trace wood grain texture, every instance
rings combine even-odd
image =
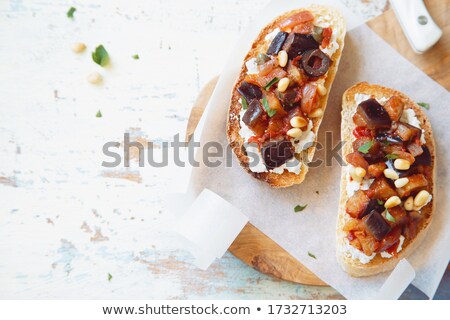
[[[450,2],[446,0],[424,0],[425,3],[431,15],[439,27],[443,30],[443,34],[441,38],[434,46],[424,53],[420,55],[415,53],[412,49],[392,9],[377,17],[368,22],[369,27],[373,30],[408,60],[414,64],[422,70],[428,75],[447,89],[450,90],[450,74],[448,70],[450,69],[450,25],[449,21],[450,11]]]
[[[388,10],[383,14],[373,19],[368,22],[369,27],[376,32],[406,58],[412,62],[435,80],[448,89],[450,88],[450,75],[448,71],[450,60],[450,39],[448,35],[450,31],[450,24],[447,19],[449,11],[448,1],[428,0],[427,4],[431,14],[438,24],[443,28],[444,34],[441,40],[431,49],[422,55],[415,54],[405,37],[392,9]],[[229,248],[230,252],[250,266],[261,272],[282,279],[302,284],[326,286],[326,284],[272,240],[250,223],[248,223]],[[186,133],[186,140],[192,135],[219,78],[215,77],[205,85],[199,94],[192,108]]]

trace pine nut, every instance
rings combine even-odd
[[[395,180],[399,179],[399,175],[392,169],[388,168],[383,171],[386,178],[393,180]]]
[[[384,207],[388,209],[396,206],[400,204],[401,203],[401,199],[397,196],[392,196],[385,202]]]
[[[323,115],[323,110],[319,108],[319,109],[314,110],[313,112],[309,114],[310,119],[311,118],[322,117]]]
[[[102,80],[102,76],[97,72],[92,72],[87,78],[88,82],[90,82],[92,84],[97,84],[101,82]]]
[[[364,178],[366,174],[366,170],[365,169],[360,167],[356,167],[355,170],[355,175],[360,178]]]
[[[288,59],[288,55],[286,51],[282,50],[278,53],[278,60],[280,67],[285,67],[287,65]]]
[[[283,78],[278,82],[278,91],[281,92],[285,92],[289,85],[289,78],[285,78],[287,77]]]
[[[409,179],[407,178],[401,178],[396,180],[395,179],[394,183],[396,187],[397,188],[401,188],[405,186],[405,185],[409,183]]]
[[[357,175],[356,172],[356,168],[355,168],[352,166],[351,165],[349,172],[350,175],[354,181],[361,182],[362,180],[362,178]]]
[[[86,48],[86,45],[84,43],[78,42],[80,43],[74,43],[71,48],[72,48],[72,51],[76,52],[74,53],[79,53],[83,52]]]
[[[317,86],[318,92],[320,96],[325,96],[327,94],[327,90],[323,83],[319,83]]]
[[[303,127],[307,125],[307,120],[299,116],[296,116],[292,118],[291,117],[290,122],[291,126],[295,128],[299,128]]]
[[[414,208],[414,200],[412,196],[411,196],[407,198],[404,204],[404,206],[405,210],[410,211],[412,211]]]
[[[408,170],[410,167],[410,162],[404,159],[396,159],[394,162],[394,167],[399,170]]]
[[[421,207],[425,205],[428,200],[430,196],[429,192],[425,190],[423,190],[419,192],[414,199],[414,206],[419,207]]]
[[[302,130],[298,128],[293,128],[287,131],[287,135],[293,138],[299,138],[302,134]]]

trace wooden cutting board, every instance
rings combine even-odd
[[[425,2],[431,15],[444,32],[443,36],[433,48],[421,55],[414,54],[391,8],[378,17],[368,22],[368,26],[373,30],[407,59],[413,63],[448,90],[450,89],[450,75],[448,71],[450,66],[450,23],[449,18],[450,8],[448,0],[429,0]],[[250,223],[247,224],[229,248],[230,252],[250,266],[261,272],[281,279],[303,284],[324,286],[326,284],[272,240]],[[195,129],[219,78],[215,77],[203,88],[193,106],[188,123],[186,135],[187,141]]]

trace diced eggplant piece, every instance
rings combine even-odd
[[[383,162],[380,162],[376,163],[369,165],[368,170],[369,175],[374,178],[378,178],[379,176],[383,175],[384,171],[386,168],[387,167],[385,163]]]
[[[309,50],[304,53],[301,60],[303,69],[308,76],[313,77],[319,77],[327,73],[330,66],[331,62],[330,58],[323,52],[319,49],[315,49],[313,50]]]
[[[359,217],[360,218],[361,218],[369,214],[374,210],[380,212],[380,213],[384,211],[385,207],[381,204],[379,204],[377,199],[370,199],[370,200],[364,211]]]
[[[425,189],[428,185],[428,181],[427,180],[423,174],[415,174],[408,177],[409,183],[402,187],[397,189],[398,194],[401,198],[406,197],[412,194],[414,194],[421,190]]]
[[[356,219],[349,219],[346,223],[343,228],[343,231],[347,232],[354,231],[358,231],[363,230],[363,227],[360,220]]]
[[[362,118],[366,122],[368,129],[372,129],[391,128],[391,120],[388,113],[386,111],[378,102],[376,99],[371,98],[360,103],[358,106],[356,111]]]
[[[380,242],[375,239],[372,235],[367,233],[364,231],[358,231],[354,233],[361,246],[361,248],[365,255],[370,256],[375,252],[377,252],[379,247],[380,247]]]
[[[391,231],[391,227],[389,225],[383,218],[380,213],[375,210],[373,210],[373,211],[362,219],[363,222],[366,230],[369,234],[373,236],[376,240],[381,241],[382,241],[385,236]]]
[[[278,54],[278,53],[281,49],[285,41],[288,36],[288,33],[286,32],[280,31],[274,38],[271,43],[266,53],[268,55],[273,55]]]
[[[254,99],[258,99],[258,100],[262,98],[262,93],[261,89],[257,86],[248,82],[244,81],[243,81],[238,89],[238,91],[248,102]]]
[[[396,193],[395,189],[388,181],[384,176],[380,176],[374,180],[371,185],[368,192],[369,197],[373,199],[379,199],[385,201],[388,199],[393,196],[397,196],[397,191]]]
[[[403,145],[403,141],[398,137],[394,136],[389,132],[387,131],[383,131],[385,132],[379,132],[375,138],[378,141],[387,145],[395,144],[396,145]]]
[[[397,245],[400,241],[400,237],[402,229],[401,227],[395,227],[397,228],[393,228],[393,230],[386,235],[381,242],[380,249],[379,247],[378,252],[386,251],[387,250],[392,247]],[[396,246],[395,248],[392,249],[396,249]]]
[[[273,169],[282,165],[294,157],[294,151],[293,146],[291,142],[287,140],[280,140],[276,141],[270,141],[266,143],[262,146],[261,151],[264,163],[267,169]]]
[[[419,142],[419,140],[415,140],[415,141],[409,143],[407,147],[408,150],[413,157],[416,157],[420,155],[424,152],[422,147]]]
[[[400,97],[396,96],[392,96],[383,106],[389,115],[391,120],[394,121],[398,121],[400,118],[402,114],[404,107],[404,103],[402,99]]]
[[[367,143],[368,143],[373,140],[371,137],[370,137],[363,136],[358,138],[352,142],[353,149],[356,153],[360,147]],[[376,153],[378,152],[380,148],[380,144],[378,142],[374,142],[368,151],[368,153]]]
[[[298,87],[292,87],[283,92],[276,91],[279,99],[282,105],[283,109],[287,112],[299,106],[301,101],[302,94],[301,93],[301,89]]]
[[[345,159],[348,164],[350,164],[355,167],[361,167],[365,169],[366,171],[368,168],[369,164],[362,155],[358,152],[352,152],[354,153],[347,154]]]
[[[417,234],[418,228],[419,223],[425,218],[424,213],[417,211],[412,211],[408,212],[408,220],[409,220],[408,224],[403,227],[403,231],[402,232],[405,237],[407,240],[411,240],[415,238]]]
[[[395,135],[401,139],[402,141],[406,142],[410,141],[415,138],[420,139],[422,132],[419,128],[413,126],[406,123],[400,122],[398,122],[395,129],[394,134]]]
[[[361,190],[359,190],[352,195],[347,201],[346,206],[346,212],[352,217],[356,219],[359,219],[365,211],[365,210],[368,205],[370,201],[369,197]]]
[[[319,43],[315,41],[314,37],[310,34],[306,35],[298,33],[291,33],[289,35],[284,43],[283,48],[288,54],[289,59],[293,59],[308,50],[315,49],[319,49]]]
[[[395,221],[392,221],[386,218],[386,210],[382,211],[382,215],[385,219],[388,224],[393,228],[397,226],[401,226],[407,223],[408,222],[408,218],[405,209],[404,209],[400,206],[395,206],[395,207],[388,209],[389,214],[393,217]]]
[[[423,151],[423,153],[415,158],[415,160],[414,165],[418,165],[431,166],[432,160],[430,152],[427,146],[423,145],[422,147]]]
[[[263,110],[262,110],[260,101],[256,99],[253,99],[244,114],[242,120],[248,127],[252,128],[264,114]]]
[[[367,127],[367,124],[363,117],[358,113],[355,113],[352,117],[352,119],[354,123],[357,127]]]

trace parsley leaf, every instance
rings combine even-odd
[[[399,156],[396,154],[386,154],[386,155],[385,157],[390,160],[397,159]]]
[[[99,45],[99,47],[98,45],[93,53],[92,51],[92,57],[93,61],[103,67],[107,65],[109,62],[109,55],[103,45]]]
[[[100,110],[98,110],[97,114],[96,112],[96,117],[99,118],[103,117],[102,116],[102,114]]]
[[[430,106],[429,103],[423,102],[418,102],[417,104],[422,107],[428,110],[430,110]]]
[[[138,54],[134,54],[133,56],[132,54],[132,58],[136,60],[140,59],[139,55]]]
[[[377,199],[377,200],[378,205],[382,205],[385,203],[381,200]]]
[[[392,216],[386,208],[385,212],[385,216],[388,221],[392,222],[396,222],[396,221],[395,217]]]
[[[275,77],[270,81],[268,82],[270,83],[265,84],[267,85],[263,87],[264,89],[264,90],[268,91],[272,85],[273,85],[279,81],[280,79],[276,77]]]
[[[369,141],[365,143],[361,146],[358,149],[358,151],[362,153],[367,154],[370,149],[374,144],[374,141],[372,140],[370,141]]]
[[[67,12],[67,14],[66,12],[68,18],[74,18],[74,14],[76,10],[76,8],[74,7],[70,7],[70,8]]]
[[[316,256],[310,252],[308,250],[308,255],[313,258],[317,260]]]
[[[109,273],[108,274],[108,278],[107,278],[109,282],[112,280],[113,276]]]
[[[248,106],[248,104],[245,98],[242,96],[241,99],[242,106],[243,110],[247,110]]]
[[[294,212],[299,212],[304,210],[307,206],[307,204],[303,206],[302,205],[298,205],[294,207]]]
[[[276,110],[274,110],[270,109],[269,103],[268,102],[266,98],[267,97],[263,97],[262,102],[263,106],[267,113],[269,117],[271,117],[276,114]]]

